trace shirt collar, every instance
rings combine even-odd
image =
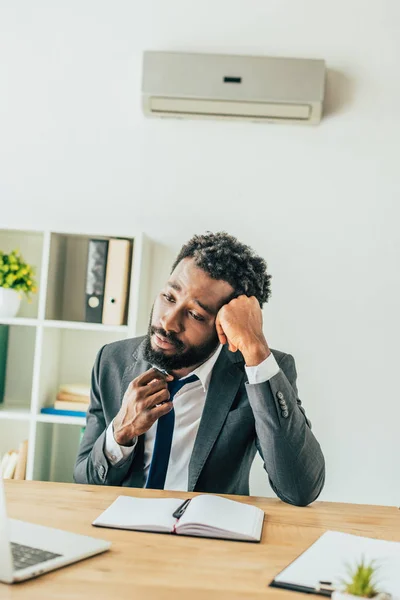
[[[189,374],[181,379],[184,379],[194,374],[198,377],[202,385],[204,392],[207,393],[210,381],[213,368],[219,356],[223,346],[220,343],[215,352],[203,363]]]

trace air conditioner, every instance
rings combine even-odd
[[[271,122],[292,122],[310,124],[317,124],[321,119],[324,94],[325,72],[325,64],[324,60],[225,55],[146,51],[143,58],[142,100],[144,113],[148,116],[192,118],[234,119]]]

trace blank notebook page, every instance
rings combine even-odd
[[[275,577],[275,582],[291,583],[315,588],[322,581],[330,581],[337,586],[343,578],[348,579],[346,564],[353,566],[364,557],[365,561],[376,560],[380,566],[376,578],[380,589],[387,592],[400,599],[400,543],[373,539],[338,532],[328,531],[321,536],[318,540],[283,571]]]
[[[119,496],[92,524],[113,527],[130,528],[147,526],[148,528],[157,527],[172,529],[176,521],[172,514],[182,503],[182,499],[175,499],[171,498],[167,499],[138,498],[125,496]]]
[[[260,509],[252,506],[216,496],[209,496],[201,495],[195,497],[190,503],[188,508],[182,517],[180,518],[179,525],[183,525],[189,523],[199,523],[211,528],[219,529],[236,532],[243,535],[254,535],[256,526],[259,521]]]

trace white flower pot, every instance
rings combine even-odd
[[[334,600],[362,600],[364,599],[362,597],[349,594],[339,591],[334,591],[332,594],[331,599]],[[375,596],[374,596],[372,600],[391,600],[391,595],[389,594],[383,593],[379,593]]]
[[[338,591],[334,591],[332,594],[331,598],[334,600],[360,600],[360,597],[344,592]]]
[[[17,291],[8,288],[0,287],[0,318],[12,318],[16,316],[20,307],[21,297]]]

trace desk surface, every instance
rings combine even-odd
[[[306,508],[294,507],[277,500],[255,497],[232,496],[233,499],[253,504],[263,509],[266,513],[261,544],[257,544],[160,534],[154,534],[92,527],[91,522],[121,494],[144,497],[190,497],[196,494],[180,493],[123,488],[20,481],[6,481],[7,508],[9,516],[15,518],[112,541],[111,551],[47,574],[34,580],[9,586],[0,583],[0,600],[17,599],[42,600],[75,599],[95,600],[124,599],[196,600],[202,598],[216,598],[224,600],[263,598],[289,600],[308,596],[266,587],[273,577],[328,529],[390,540],[400,541],[400,513],[398,508],[390,507],[318,502]]]

